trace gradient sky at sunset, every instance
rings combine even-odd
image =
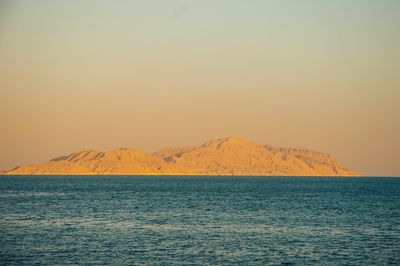
[[[197,144],[219,137],[236,136],[262,144],[312,149],[328,153],[347,167],[367,175],[400,175],[400,0],[333,0],[290,0],[260,1],[253,0],[187,1],[183,0],[103,1],[27,1],[0,1],[0,170],[23,164],[44,162],[54,157],[86,149],[106,150],[119,147],[133,147],[146,152],[151,152],[166,146]]]

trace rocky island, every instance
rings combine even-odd
[[[176,147],[165,148],[152,154],[147,154],[131,148],[124,148],[103,152],[90,150],[73,153],[67,156],[61,156],[53,159],[46,163],[20,166],[8,171],[0,172],[6,175],[246,175],[269,176],[351,176],[359,174],[342,166],[329,155],[304,149],[280,148],[255,143],[237,138],[230,137],[210,141],[198,146]]]

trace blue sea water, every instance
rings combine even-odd
[[[0,176],[0,265],[61,264],[88,264],[203,265],[229,265],[233,264],[250,265],[281,264],[400,264],[400,178],[245,177],[112,176]]]

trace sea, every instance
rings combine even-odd
[[[0,265],[181,265],[400,265],[400,178],[376,177],[280,177],[220,176],[0,176]]]

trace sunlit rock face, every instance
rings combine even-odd
[[[330,156],[325,154],[304,149],[278,148],[266,145],[262,145],[237,138],[231,137],[209,141],[200,146],[177,147],[165,148],[150,155],[130,148],[125,148],[104,152],[89,150],[58,157],[43,164],[36,164],[17,167],[9,171],[2,172],[3,174],[26,175],[76,175],[80,174],[97,175],[116,175],[121,174],[146,175],[254,175],[267,176],[271,175],[294,176],[349,176],[358,174],[343,167]]]

